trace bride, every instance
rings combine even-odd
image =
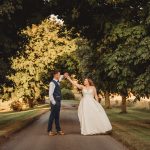
[[[98,97],[97,92],[92,80],[88,78],[87,77],[84,81],[84,85],[81,85],[76,83],[71,79],[69,75],[67,75],[66,78],[74,85],[81,90],[82,90],[83,96],[80,102],[78,110],[78,115],[80,123],[81,130],[81,134],[83,135],[87,135],[102,134],[106,133],[112,130],[112,127],[103,107],[99,104],[98,99]]]

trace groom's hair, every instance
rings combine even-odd
[[[52,72],[53,76],[61,72],[59,70],[55,70]]]

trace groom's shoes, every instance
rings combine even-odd
[[[64,135],[66,134],[62,131],[58,131],[57,134],[60,135]]]
[[[55,136],[56,134],[56,133],[51,131],[47,134],[50,136]]]

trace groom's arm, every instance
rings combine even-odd
[[[55,84],[52,82],[51,81],[49,88],[49,97],[52,104],[55,105],[56,103],[56,102],[53,96],[54,91],[55,87]]]

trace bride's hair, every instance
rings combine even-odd
[[[90,86],[95,86],[93,80],[90,78],[84,78],[88,80]]]

